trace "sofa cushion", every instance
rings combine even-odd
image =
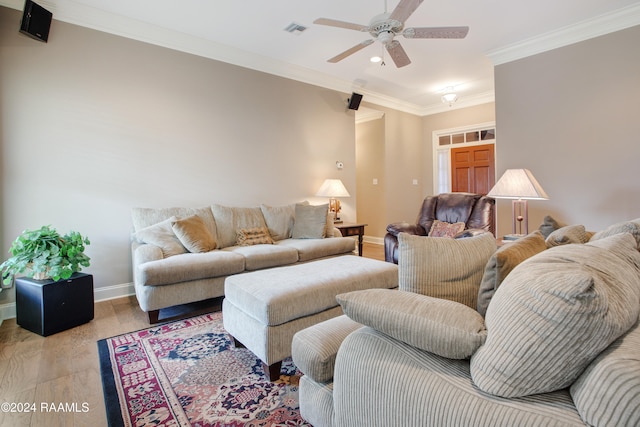
[[[276,246],[283,246],[297,249],[299,261],[303,262],[326,257],[350,253],[355,251],[356,240],[348,237],[339,237],[328,239],[287,239],[276,242]]]
[[[560,228],[550,233],[546,240],[547,247],[551,247],[568,244],[582,244],[589,241],[589,237],[583,225],[568,225]]]
[[[547,249],[545,240],[540,231],[537,230],[524,237],[509,243],[506,243],[493,254],[486,265],[480,286],[477,305],[477,311],[484,316],[491,299],[500,285],[507,276],[518,264],[534,255]]]
[[[216,222],[217,236],[216,240],[219,248],[223,248],[236,245],[237,237],[236,231],[243,228],[267,227],[260,207],[231,207],[215,204],[210,207]]]
[[[253,227],[251,228],[241,228],[236,231],[237,239],[236,244],[239,246],[249,246],[263,244],[273,244],[274,242],[269,233],[268,229],[265,227]]]
[[[269,244],[260,244],[248,246],[234,246],[225,248],[224,250],[233,252],[242,255],[245,259],[245,270],[250,271],[296,263],[298,260],[298,251],[294,248]]]
[[[640,322],[637,322],[626,334],[619,338],[600,354],[587,368],[571,386],[570,391],[578,411],[583,419],[588,425],[601,426],[640,426]]]
[[[174,216],[156,224],[144,228],[134,233],[134,237],[138,242],[150,244],[160,247],[164,258],[186,253],[187,249],[182,244],[172,229],[172,223],[178,220],[178,218]]]
[[[315,239],[319,239],[325,237],[326,233],[328,204],[318,205],[314,205],[296,204],[295,209],[295,218],[292,233],[292,238],[297,239],[306,239],[310,238]]]
[[[431,237],[442,237],[453,238],[455,235],[464,230],[465,226],[464,222],[449,223],[444,221],[434,220],[430,230],[428,234]]]
[[[291,237],[295,216],[295,204],[291,204],[285,206],[273,207],[265,205],[261,205],[260,207],[271,236],[275,241],[286,239]]]
[[[136,277],[136,285],[153,286],[165,285],[194,280],[212,278],[230,275],[243,272],[245,268],[245,259],[242,255],[226,251],[214,250],[206,253],[185,253],[160,260],[147,262],[137,266]]]
[[[196,215],[192,215],[185,218],[177,219],[171,223],[171,227],[175,235],[186,249],[191,253],[207,252],[216,248],[216,244],[214,236],[209,231],[201,217]]]
[[[550,248],[521,263],[510,273],[496,292],[487,310],[485,322],[488,333],[486,342],[471,358],[471,371],[474,382],[483,391],[503,397],[518,397],[561,389],[570,386],[592,360],[613,341],[628,330],[637,321],[640,310],[640,254],[636,249],[636,241],[628,234],[619,234],[603,240],[582,245],[567,245]]]
[[[401,290],[459,302],[476,310],[479,287],[487,262],[496,249],[496,241],[491,232],[472,237],[460,239],[445,239],[410,235],[404,232],[398,235],[399,247],[398,263],[399,271],[399,286]]]
[[[468,359],[486,340],[486,331],[483,318],[478,312],[460,303],[408,292],[383,289],[371,289],[340,294],[336,297],[346,315],[356,322],[366,325],[417,348],[451,359]]]

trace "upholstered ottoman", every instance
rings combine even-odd
[[[398,272],[396,264],[351,255],[347,255],[290,266],[275,268],[230,276],[225,280],[225,297],[222,310],[224,327],[238,345],[245,346],[261,359],[269,379],[276,380],[279,376],[282,360],[291,355],[291,342],[295,333],[315,324],[343,314],[335,298],[339,293],[374,288],[396,288],[398,284]]]

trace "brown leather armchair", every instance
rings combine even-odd
[[[387,226],[387,233],[384,238],[385,256],[385,261],[398,264],[398,241],[397,237],[400,232],[404,232],[415,235],[427,236],[435,219],[450,223],[465,222],[465,230],[457,235],[456,238],[469,236],[488,231],[495,235],[495,199],[477,194],[459,192],[461,193],[444,193],[433,196],[427,196],[424,200],[415,225],[404,222],[392,223]]]

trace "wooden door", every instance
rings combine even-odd
[[[486,145],[474,146],[455,148],[451,148],[452,182],[452,192],[468,192],[486,195],[495,184],[495,169],[494,144],[488,144]]]

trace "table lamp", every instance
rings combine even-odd
[[[336,198],[341,197],[351,197],[340,179],[326,179],[316,194],[319,197],[329,197],[329,208],[332,213],[333,211],[334,219],[334,223],[338,223],[342,222],[339,217],[340,207],[340,201]]]
[[[507,169],[495,185],[486,196],[497,198],[512,199],[512,234],[503,237],[507,240],[514,240],[528,234],[528,205],[527,200],[549,200],[547,195],[530,171],[526,169]]]

